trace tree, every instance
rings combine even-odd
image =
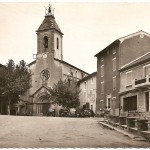
[[[0,90],[1,96],[5,97],[5,98],[7,102],[8,110],[7,114],[10,114],[10,105],[18,101],[19,101],[19,96],[24,94],[30,87],[30,80],[31,76],[26,65],[25,61],[23,60],[20,61],[16,66],[13,60],[9,60],[6,66],[0,68]]]
[[[53,102],[58,103],[58,104],[63,106],[64,107],[69,108],[73,107],[75,108],[80,105],[79,100],[79,95],[80,91],[78,87],[77,88],[77,84],[76,81],[71,81],[73,82],[69,83],[65,81],[60,80],[57,84],[53,84],[55,85],[50,89],[50,98]]]

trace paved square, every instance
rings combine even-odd
[[[61,148],[72,148],[79,147],[77,148],[90,147],[96,148],[99,147],[114,147],[112,148],[119,147],[150,147],[150,143],[143,141],[136,141],[121,134],[116,131],[104,128],[97,123],[98,118],[70,118],[48,117],[44,117],[12,116],[2,116],[1,114],[0,119],[1,126],[0,127],[0,148],[7,147],[5,148],[12,147],[21,147],[28,148],[26,147],[34,148],[32,147],[40,148],[38,147],[44,148],[49,147],[47,148],[52,148],[56,147]]]

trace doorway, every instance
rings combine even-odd
[[[107,108],[110,108],[111,106],[111,95],[107,95],[107,99],[105,100],[107,100],[106,104]]]
[[[145,106],[147,113],[149,110],[149,92],[145,92]]]
[[[41,98],[40,96],[36,104],[36,113],[37,115],[41,115],[46,116],[48,112],[48,110],[50,106],[49,100],[48,99],[46,95],[42,95]]]
[[[43,103],[43,116],[46,116],[49,109],[49,105],[51,104],[48,103]]]

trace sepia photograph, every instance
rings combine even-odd
[[[107,2],[97,1],[65,2],[61,1],[39,2],[1,2],[0,3],[0,148],[150,148],[150,19],[150,2]]]

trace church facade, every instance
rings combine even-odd
[[[53,103],[49,103],[48,99],[49,89],[56,83],[60,80],[66,80],[70,82],[72,78],[78,81],[88,75],[88,73],[68,63],[63,60],[63,53],[62,44],[63,34],[56,22],[55,19],[52,7],[49,5],[44,19],[42,23],[36,32],[37,34],[37,49],[36,60],[30,63],[28,66],[31,73],[31,87],[27,93],[22,98],[27,105],[26,104],[26,109],[30,114],[35,115],[46,115],[47,111],[48,111],[49,107],[53,107],[56,111],[56,115],[59,115],[58,114],[60,107],[59,105]]]

